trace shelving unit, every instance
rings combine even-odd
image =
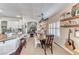
[[[71,17],[70,17],[60,20],[62,22],[73,20],[77,20],[79,17],[79,15]],[[76,25],[61,25],[61,27],[67,27],[65,28],[72,27],[79,27],[79,24],[74,24]]]
[[[73,16],[63,19],[60,20],[62,21],[68,21],[73,20],[79,18],[79,15],[75,16],[71,17]]]
[[[59,21],[65,23],[66,21],[77,20],[79,17],[79,15],[75,16],[62,19]],[[64,46],[64,49],[70,53],[70,54],[74,55],[78,55],[79,53],[79,49],[71,50]],[[79,24],[65,24],[67,25],[62,25],[59,27],[68,28],[73,28],[77,27],[78,29],[79,25]]]
[[[74,6],[74,8],[72,7],[72,9],[71,9],[73,11],[73,13],[70,13],[71,15],[68,16],[69,15],[61,16],[61,18],[65,17],[64,19],[60,19],[60,23],[61,24],[60,27],[62,27],[62,30],[65,30],[63,28],[69,29],[68,28],[71,29],[74,28],[74,29],[79,28],[79,13],[77,13],[79,10],[76,10],[74,11],[74,8],[79,8],[79,4],[78,5],[77,4]],[[72,55],[79,55],[79,48],[76,47],[74,50],[70,49],[71,47],[69,45],[67,46],[65,45],[63,47],[65,50],[68,51],[70,54],[72,54]],[[64,32],[62,32],[63,37],[65,35],[63,33],[67,33],[67,31]],[[73,41],[76,42],[75,37],[72,39]],[[74,14],[75,11],[75,16],[73,15],[73,16],[71,16],[72,14]],[[64,39],[65,37],[61,38]],[[74,32],[71,33],[74,34]],[[76,45],[75,43],[74,45]],[[66,17],[68,17],[66,18]],[[76,5],[77,5],[77,6]],[[73,10],[72,9],[73,9]],[[73,36],[73,35],[72,35]],[[70,38],[71,39],[71,38]],[[66,43],[66,42],[65,42]]]
[[[63,26],[60,27],[79,27],[79,25],[66,25],[68,26],[63,25]]]

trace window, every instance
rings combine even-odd
[[[57,36],[60,36],[60,22],[58,21],[56,22],[55,23],[55,29],[54,27],[55,31],[55,35]]]
[[[52,34],[58,37],[60,36],[60,21],[55,22],[50,24],[49,23],[48,34]]]

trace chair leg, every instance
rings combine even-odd
[[[51,43],[51,54],[53,54],[53,48]]]
[[[44,48],[43,45],[44,44],[41,44],[42,48]]]
[[[25,41],[24,47],[26,48],[27,41]]]
[[[46,45],[43,45],[43,50],[44,48],[45,55],[47,55],[46,50]]]

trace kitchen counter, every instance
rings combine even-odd
[[[25,34],[21,34],[23,35],[12,35],[11,37],[7,37],[7,39],[1,39],[0,42],[0,55],[8,55],[16,51],[20,44],[20,39],[24,38]]]

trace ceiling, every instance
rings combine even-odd
[[[0,3],[0,16],[6,16],[10,17],[23,16],[35,19],[40,19],[41,12],[42,13],[44,13],[44,17],[46,18],[50,16],[55,14],[55,13],[59,12],[64,8],[69,5],[71,4],[67,3]]]

